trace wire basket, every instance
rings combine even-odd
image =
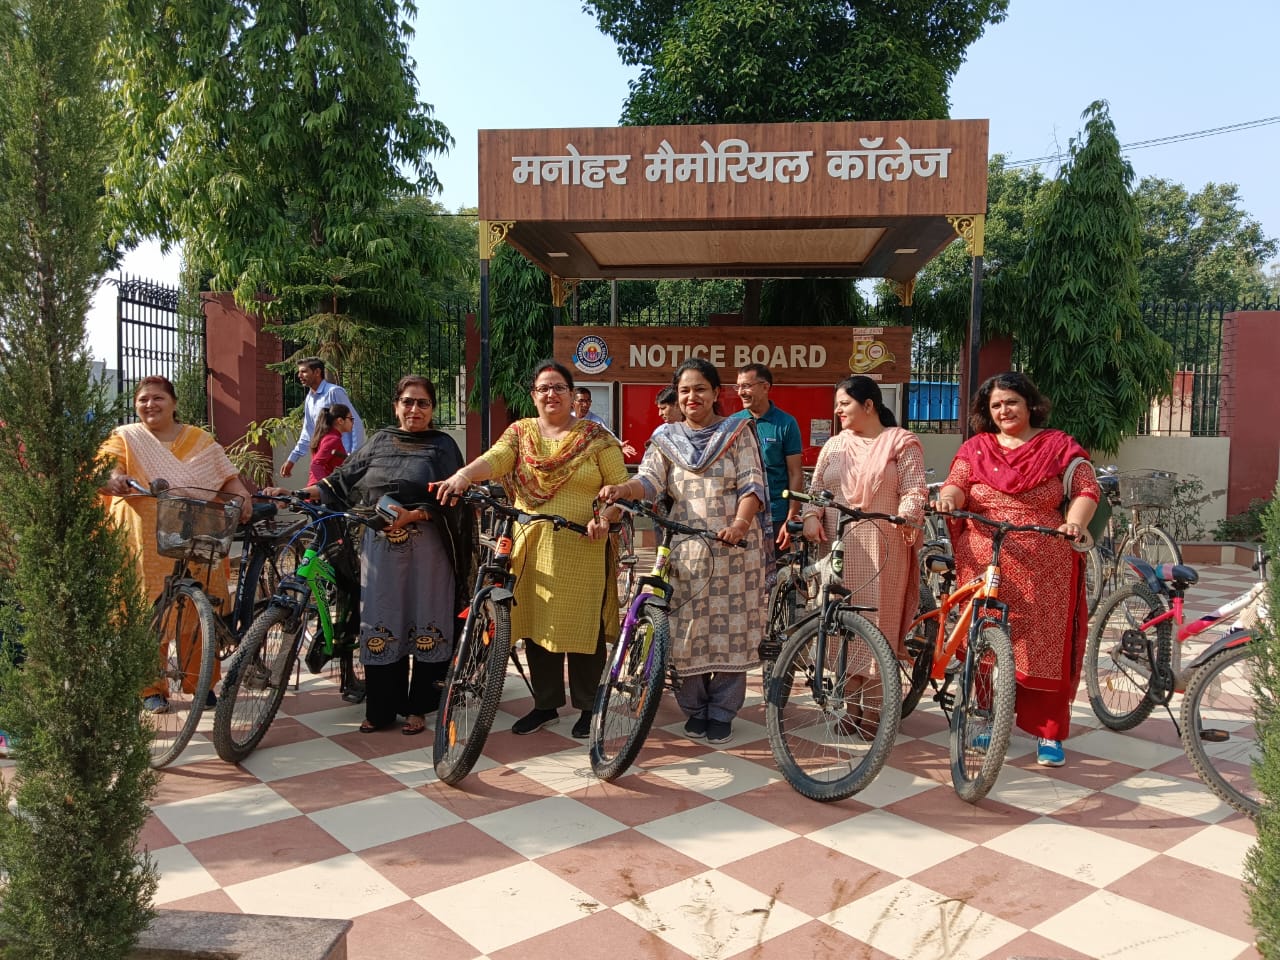
[[[1155,470],[1142,470],[1123,474],[1118,477],[1121,505],[1125,508],[1143,507],[1162,508],[1171,506],[1174,498],[1177,473]]]
[[[220,492],[195,488],[172,488],[158,494],[156,533],[158,553],[164,557],[209,563],[228,555],[240,515],[242,498]]]

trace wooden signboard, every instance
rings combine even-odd
[[[763,327],[759,326],[671,327],[561,326],[554,330],[554,357],[571,368],[578,379],[627,383],[668,383],[679,365],[691,357],[703,357],[720,370],[722,384],[733,384],[737,369],[749,363],[762,363],[771,369],[775,384],[831,386],[851,374],[861,374],[883,383],[907,383],[910,379],[911,355],[911,327]]]

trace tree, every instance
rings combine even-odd
[[[1004,20],[1009,0],[907,0],[889,5],[876,0],[586,0],[585,9],[594,13],[603,32],[615,40],[623,62],[641,68],[623,108],[623,124],[691,124],[935,119],[949,116],[948,88],[969,47],[989,25]],[[773,316],[824,317],[839,323],[856,305],[856,291],[827,283],[792,286],[788,281],[772,281],[766,298],[759,280],[744,283],[744,320],[757,323],[762,301],[780,304]]]
[[[1123,436],[1135,432],[1139,418],[1154,397],[1169,393],[1172,377],[1171,350],[1141,321],[1138,268],[1140,237],[1138,210],[1129,189],[1134,175],[1131,166],[1121,157],[1119,143],[1105,102],[1098,101],[1086,108],[1084,140],[1071,140],[1069,163],[1048,190],[1032,221],[1027,256],[1026,321],[1018,335],[1028,354],[1028,372],[1055,405],[1050,423],[1076,437],[1087,448],[1114,455]]]
[[[419,102],[406,42],[414,5],[396,0],[217,0],[202,4],[175,4],[159,0],[108,0],[112,28],[106,50],[116,108],[128,121],[108,177],[108,203],[117,239],[129,243],[147,235],[182,244],[191,257],[209,266],[213,288],[234,290],[237,301],[284,323],[308,322],[292,334],[310,344],[341,348],[383,316],[415,316],[423,290],[421,278],[438,267],[430,258],[439,218],[420,216],[410,199],[438,186],[429,158],[448,149],[453,141],[428,104]]]
[[[491,366],[490,395],[505,399],[510,410],[519,416],[532,416],[534,409],[530,395],[530,378],[534,365],[553,354],[554,309],[551,305],[550,277],[511,246],[503,244],[497,248],[491,261],[492,319],[491,355],[503,361]],[[478,378],[470,400],[473,406],[479,406]]]
[[[149,768],[149,737],[140,720],[138,694],[155,670],[156,647],[149,634],[134,563],[98,502],[97,487],[105,478],[95,456],[114,419],[112,408],[91,381],[83,318],[106,262],[100,207],[107,145],[112,134],[97,53],[104,31],[102,0],[0,0],[0,521],[5,553],[6,640],[21,628],[25,660],[19,669],[0,651],[0,725],[17,737],[14,789],[0,788],[0,876],[6,879],[0,906],[0,937],[6,957],[121,958],[148,922],[156,878],[152,864],[134,854],[155,779]]]
[[[1266,298],[1267,282],[1262,269],[1280,248],[1276,239],[1265,236],[1261,225],[1238,206],[1242,202],[1236,184],[1206,184],[1199,192],[1191,193],[1184,186],[1158,177],[1144,177],[1134,194],[1142,226],[1140,280],[1144,300],[1220,301],[1242,303]]]

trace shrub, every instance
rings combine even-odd
[[[1245,511],[1225,518],[1218,523],[1214,532],[1214,539],[1218,541],[1237,542],[1260,541],[1263,537],[1263,517],[1268,508],[1274,501],[1263,499],[1253,499]]]

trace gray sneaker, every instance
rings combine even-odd
[[[732,726],[730,721],[726,721],[708,720],[707,725],[706,736],[708,743],[715,744],[721,744],[730,742],[733,736],[732,731]]]

